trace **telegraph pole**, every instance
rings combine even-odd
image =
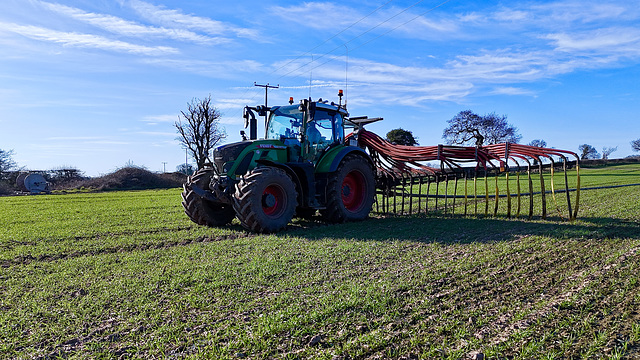
[[[279,84],[276,86],[272,86],[268,83],[265,85],[258,84],[255,82],[254,81],[254,86],[258,87],[262,87],[265,88],[265,102],[264,104],[265,108],[268,108],[267,102],[268,100],[268,89],[277,89],[279,88]],[[266,125],[268,115],[265,111],[265,123]]]

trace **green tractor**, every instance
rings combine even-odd
[[[379,119],[351,118],[342,102],[342,91],[340,91],[340,105],[323,101],[303,100],[296,106],[290,98],[290,105],[269,107],[264,106],[246,107],[244,111],[245,125],[250,131],[249,139],[242,131],[243,141],[217,147],[213,152],[213,162],[189,177],[183,187],[182,202],[186,214],[197,224],[211,226],[224,226],[237,217],[243,227],[253,232],[276,232],[284,229],[294,216],[309,218],[319,212],[326,223],[338,223],[365,219],[371,211],[375,195],[375,178],[373,161],[367,153],[358,146],[354,138],[345,139],[345,128],[354,128]],[[257,141],[257,126],[256,115],[265,116],[265,138]]]

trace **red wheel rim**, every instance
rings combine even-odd
[[[286,201],[286,195],[281,187],[274,185],[269,185],[264,191],[262,197],[262,208],[264,213],[269,216],[277,216],[282,210]]]
[[[347,210],[354,212],[360,209],[364,202],[365,196],[365,185],[366,187],[364,176],[359,172],[354,170],[346,175],[342,183],[342,200],[344,205]]]

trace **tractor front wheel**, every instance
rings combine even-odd
[[[270,167],[259,167],[254,169],[242,178],[237,185],[234,200],[234,208],[242,226],[251,231],[268,233],[280,231],[285,228],[292,218],[295,212],[297,204],[297,194],[294,183],[287,173],[281,169]]]
[[[374,199],[375,193],[375,180],[373,170],[367,161],[363,158],[359,156],[348,156],[343,161],[334,175],[329,179],[327,191],[327,206],[321,212],[325,221],[332,223],[339,223],[347,221],[355,221],[365,219],[370,213]]]
[[[211,169],[200,169],[193,175],[187,178],[187,182],[183,185],[182,200],[182,204],[186,214],[192,221],[200,225],[204,225],[212,227],[228,225],[235,216],[235,212],[231,206],[223,203],[215,203],[202,198],[191,189],[193,184],[205,190],[210,190],[209,184],[214,173]]]

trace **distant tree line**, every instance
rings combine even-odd
[[[82,180],[86,179],[85,175],[78,169],[73,167],[67,166],[41,171],[29,171],[19,167],[13,158],[14,152],[13,150],[4,150],[0,149],[0,195],[6,195],[11,193],[15,190],[20,188],[16,182],[20,173],[25,172],[41,174],[47,182],[54,184],[68,183],[69,182]]]

